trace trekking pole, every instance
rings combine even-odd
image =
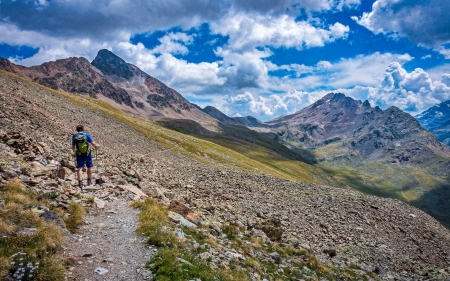
[[[97,178],[99,178],[99,174],[98,169],[99,169],[98,156],[98,149],[96,146],[95,150],[96,154],[96,158],[97,166],[96,164],[97,170]]]

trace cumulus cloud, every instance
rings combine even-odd
[[[353,87],[356,85],[367,86],[374,86],[378,85],[385,70],[391,62],[396,61],[402,64],[413,59],[409,54],[403,54],[381,53],[377,52],[367,56],[359,55],[353,58],[342,59],[337,62],[333,63],[326,61],[320,61],[314,66],[309,66],[294,64],[277,66],[269,63],[270,70],[284,70],[291,71],[298,78],[297,83],[303,86],[302,90],[310,90],[325,85],[331,90]]]
[[[278,17],[274,17],[266,15],[257,15],[250,17],[246,14],[241,13],[233,15],[227,16],[216,22],[212,22],[211,26],[212,32],[225,36],[229,36],[228,47],[234,50],[249,50],[257,47],[266,46],[281,47],[302,49],[306,47],[315,47],[324,46],[325,43],[333,42],[337,39],[346,37],[349,31],[349,27],[338,23],[328,26],[328,29],[316,27],[306,21],[297,21],[292,17],[285,15]]]
[[[252,12],[279,16],[290,10],[295,11],[302,9],[308,11],[326,11],[352,7],[359,4],[359,0],[347,0],[343,1],[333,0],[266,0],[262,1],[252,0],[226,0],[222,1],[210,0],[167,0],[163,1],[151,0],[130,0],[112,1],[108,0],[90,1],[73,0],[69,1],[63,0],[41,1],[15,0],[2,0],[0,4],[0,21],[14,25],[22,30],[33,31],[61,38],[83,37],[109,39],[114,39],[117,32],[124,32],[129,34],[168,29],[175,26],[180,26],[187,28],[197,26],[202,23],[215,20],[232,10],[245,13]]]
[[[436,104],[450,99],[450,89],[449,84],[450,74],[443,74],[441,80],[432,80],[426,71],[420,68],[407,72],[399,63],[395,62],[389,65],[386,70],[381,84],[377,87],[371,89],[367,97],[375,104],[383,108],[393,105],[414,115],[423,111]]]
[[[252,116],[264,121],[289,113],[295,112],[318,100],[322,96],[326,94],[325,92],[314,92],[314,93],[298,91],[293,91],[281,95],[277,94],[272,94],[267,96],[255,95],[249,92],[245,92],[241,94],[233,96],[225,96],[222,102],[214,104],[222,111],[231,116]]]
[[[165,52],[158,56],[154,55],[161,46],[158,46],[151,50],[146,49],[144,45],[140,43],[135,45],[128,42],[122,42],[112,49],[114,52],[127,61],[132,61],[140,68],[146,72],[160,79],[183,94],[190,94],[204,90],[206,88],[212,88],[221,86],[228,80],[224,77],[219,75],[219,65],[217,62],[209,63],[204,62],[196,64],[174,57],[171,53]]]
[[[411,40],[424,46],[434,48],[450,59],[450,51],[446,48],[442,46],[450,41],[450,18],[448,12],[450,9],[450,1],[446,0],[413,1],[409,0],[376,0],[372,7],[372,11],[368,13],[364,13],[360,18],[354,17],[357,22],[377,34],[381,33],[396,37],[397,36],[407,37]]]

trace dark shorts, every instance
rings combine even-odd
[[[88,168],[93,167],[92,154],[87,155],[89,156],[81,156],[77,155],[76,158],[77,169],[78,168],[83,168],[85,167],[85,163]]]

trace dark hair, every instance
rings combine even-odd
[[[77,132],[81,132],[85,130],[84,129],[83,125],[78,125],[76,128]]]

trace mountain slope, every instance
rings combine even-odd
[[[204,226],[198,229],[218,235],[203,242],[207,243],[212,239],[218,241],[222,250],[235,247],[242,248],[248,260],[241,264],[253,274],[257,272],[264,278],[292,279],[285,275],[294,271],[300,275],[296,279],[314,280],[320,277],[313,271],[321,264],[342,268],[347,274],[346,280],[354,280],[347,275],[355,271],[382,279],[414,280],[427,279],[445,280],[449,276],[445,270],[449,267],[450,233],[434,219],[423,212],[396,200],[374,197],[351,190],[282,179],[265,174],[270,169],[249,160],[249,167],[258,167],[263,173],[237,168],[239,164],[238,154],[192,136],[177,133],[134,117],[99,100],[88,98],[89,103],[79,97],[49,90],[13,76],[0,73],[0,124],[3,131],[18,131],[48,145],[53,160],[70,160],[68,139],[78,123],[86,121],[87,129],[98,143],[103,144],[100,171],[103,177],[111,177],[111,182],[101,184],[94,190],[86,190],[87,195],[101,196],[107,203],[107,211],[111,207],[109,200],[122,191],[119,186],[124,182],[137,188],[149,181],[160,188],[159,198],[176,198],[203,215]],[[272,229],[282,232],[282,243],[273,244],[263,230],[268,228],[267,223],[273,221]],[[48,191],[56,181],[56,189],[65,189],[57,181],[45,176],[45,180],[32,188]],[[197,244],[191,242],[199,236],[177,225],[169,225],[168,232],[173,236],[172,227],[186,232],[189,243],[194,246],[198,257]],[[224,234],[225,229],[235,229],[242,235],[242,242]],[[270,254],[276,251],[281,257],[281,267],[273,263]],[[206,261],[216,264],[228,257],[226,251],[222,260],[217,260],[216,255]],[[316,255],[318,259],[307,259],[299,250]],[[102,243],[109,247],[112,240],[109,235],[103,237]],[[95,252],[93,264],[105,265]],[[69,194],[62,202],[67,203],[78,198]],[[117,227],[121,228],[130,222],[117,220]],[[283,250],[286,245],[297,249],[290,252]],[[322,267],[318,274],[330,273],[327,268]],[[268,264],[258,264],[256,258],[265,260]],[[332,275],[326,275],[328,280],[337,279]],[[205,152],[209,155],[198,156],[197,152]],[[126,146],[122,146],[124,138],[128,142]],[[270,252],[261,251],[269,246]],[[97,227],[91,223],[85,227]],[[70,184],[70,180],[62,184]]]
[[[415,117],[423,127],[436,134],[436,135],[441,142],[446,144],[450,146],[450,99],[449,101],[443,102],[437,105],[432,107],[420,114]]]

